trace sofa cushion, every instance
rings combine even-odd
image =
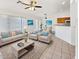
[[[8,41],[12,39],[12,37],[9,37],[1,39],[3,42]]]
[[[16,34],[16,32],[11,32],[11,36],[15,36]]]
[[[0,38],[0,46],[3,42]]]

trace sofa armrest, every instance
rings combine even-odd
[[[52,34],[49,33],[48,37],[47,37],[50,41],[52,38]]]

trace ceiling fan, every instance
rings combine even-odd
[[[33,0],[31,0],[30,4],[25,3],[19,0],[17,3],[20,3],[27,6],[25,9],[29,9],[30,8],[35,11],[37,7],[38,8],[42,8],[42,6],[35,5],[37,4],[37,1]]]

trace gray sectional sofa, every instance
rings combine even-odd
[[[4,34],[3,32],[0,36],[0,47],[1,47],[8,44],[21,40],[27,35],[27,33],[17,32],[15,33],[17,34],[12,36],[9,32]]]

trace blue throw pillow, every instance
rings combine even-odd
[[[44,36],[48,36],[49,33],[47,32],[42,32],[41,35]]]

